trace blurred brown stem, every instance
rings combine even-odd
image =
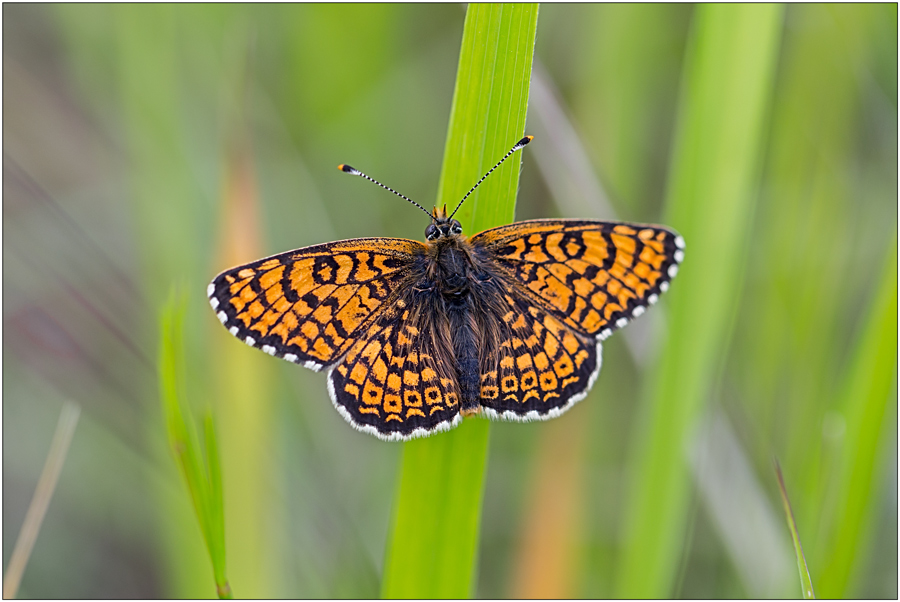
[[[3,587],[3,598],[7,599],[15,597],[51,499],[69,448],[80,413],[80,405],[67,401],[63,406],[51,446],[34,494],[29,506],[20,532],[12,553],[6,572]]]

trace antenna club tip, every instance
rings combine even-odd
[[[349,165],[345,164],[340,164],[338,167],[339,170],[346,173],[356,174],[360,173],[356,169]]]
[[[518,150],[522,148],[533,140],[534,136],[530,135],[526,136],[519,141],[515,146],[513,150]]]

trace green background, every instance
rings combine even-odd
[[[208,597],[215,593],[202,535],[167,443],[156,378],[159,314],[174,285],[188,295],[184,329],[187,397],[197,412],[213,408],[223,472],[228,579],[237,597],[378,597],[402,449],[351,429],[330,406],[322,376],[267,357],[231,339],[205,303],[206,284],[224,267],[309,244],[361,236],[421,238],[428,219],[401,199],[335,169],[346,162],[427,206],[436,198],[465,16],[461,5],[4,5],[4,10],[3,389],[3,565],[5,570],[65,400],[82,406],[81,420],[19,591],[20,597]],[[478,597],[800,597],[799,582],[772,465],[779,458],[817,595],[897,598],[897,250],[897,5],[793,5],[760,24],[731,6],[712,11],[685,5],[544,6],[540,8],[526,133],[537,137],[523,152],[516,219],[562,216],[668,223],[686,234],[686,261],[667,299],[605,344],[604,366],[592,393],[565,416],[547,423],[491,426],[474,590]],[[718,52],[703,63],[704,49],[752,39],[757,31],[773,32],[760,54]],[[747,135],[745,175],[725,147]],[[759,99],[726,83],[763,80]]]

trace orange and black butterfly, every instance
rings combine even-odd
[[[491,418],[522,421],[543,420],[560,415],[587,394],[600,371],[602,341],[655,303],[676,274],[683,257],[684,240],[666,227],[587,220],[548,219],[519,222],[464,237],[460,223],[444,210],[435,208],[425,232],[426,243],[406,239],[366,238],[320,244],[263,259],[222,272],[208,287],[209,300],[220,321],[237,338],[268,353],[314,370],[327,370],[327,389],[338,412],[356,428],[387,440],[404,440],[454,428],[465,416],[482,413]],[[531,142],[530,136],[520,140],[480,182],[513,153]],[[351,167],[342,164],[343,171],[366,178],[409,200]]]

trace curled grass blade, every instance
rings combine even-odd
[[[489,431],[487,420],[469,420],[453,431],[430,438],[408,442],[404,445],[381,592],[385,598],[467,598],[473,591]],[[476,181],[523,136],[538,11],[537,4],[470,4],[467,12],[437,205],[447,205],[450,211]],[[520,163],[514,156],[493,173],[463,205],[456,216],[468,234],[513,221]]]

